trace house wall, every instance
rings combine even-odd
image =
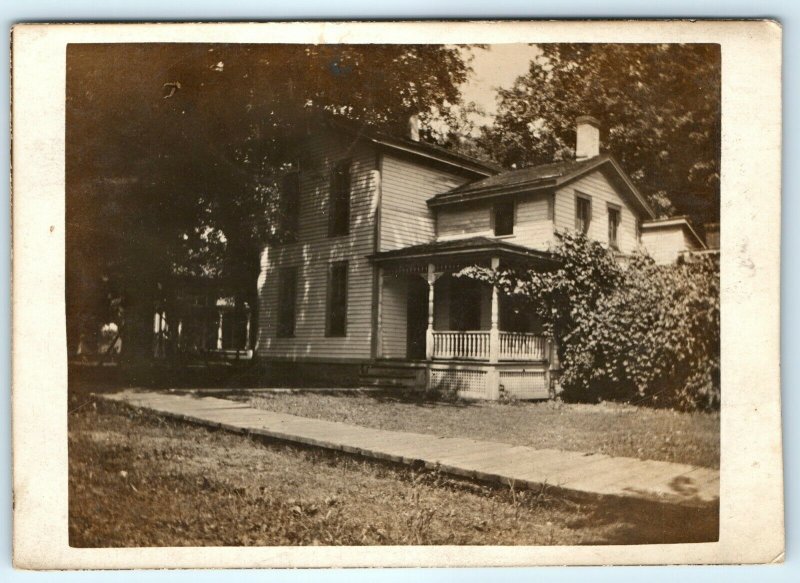
[[[388,358],[406,358],[407,346],[407,319],[406,315],[407,307],[408,275],[398,275],[386,274],[383,278],[382,307],[382,356]]]
[[[553,235],[553,230],[549,207],[549,193],[539,192],[515,196],[515,217],[514,234],[502,237],[509,242],[543,250],[547,249]],[[437,236],[439,240],[449,240],[479,236],[494,237],[493,210],[493,201],[479,201],[462,205],[440,208],[438,212]]]
[[[700,247],[681,225],[671,225],[645,228],[642,233],[642,244],[646,251],[654,260],[658,264],[668,264],[676,261],[680,252],[688,250],[696,250]]]
[[[380,243],[379,250],[386,251],[429,242],[435,240],[436,232],[435,217],[433,211],[427,207],[427,200],[438,194],[460,185],[467,181],[466,177],[442,168],[430,167],[394,154],[383,153],[381,165],[381,181]]]
[[[639,247],[636,232],[637,211],[622,197],[601,170],[597,170],[561,188],[555,193],[555,230],[575,230],[576,197],[577,193],[590,197],[591,201],[591,219],[588,233],[589,237],[603,243],[608,243],[608,202],[617,205],[621,208],[620,224],[618,230],[618,240],[619,250],[624,253],[631,253]]]
[[[266,358],[363,359],[371,357],[373,271],[367,256],[374,251],[374,220],[378,189],[377,156],[373,147],[364,143],[354,143],[351,137],[324,134],[309,140],[304,149],[300,165],[300,208],[298,242],[265,248],[261,258],[261,272],[258,283],[260,303],[257,354]],[[347,158],[352,159],[350,233],[345,236],[328,238],[328,216],[330,176],[334,163]],[[333,261],[348,260],[348,296],[346,337],[325,337],[329,264]],[[279,268],[292,266],[298,269],[295,334],[293,338],[276,338]]]

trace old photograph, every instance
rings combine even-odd
[[[79,546],[485,544],[522,545],[615,544],[716,541],[718,536],[719,452],[719,279],[720,49],[714,44],[329,45],[73,44],[67,48],[66,175],[70,545]]]
[[[52,341],[66,350],[52,363],[66,373],[62,400],[54,404],[64,429],[63,533],[66,557],[100,549],[219,548],[449,548],[449,564],[462,564],[458,548],[684,548],[703,551],[742,543],[722,526],[750,485],[729,493],[723,471],[747,462],[753,484],[780,463],[780,403],[770,396],[761,414],[779,413],[761,437],[777,436],[777,448],[731,451],[720,437],[748,440],[740,425],[760,415],[741,400],[774,390],[771,365],[760,367],[764,385],[747,393],[737,368],[751,356],[734,343],[749,333],[726,318],[752,322],[751,342],[772,321],[735,306],[750,277],[725,275],[729,260],[770,285],[779,276],[763,269],[756,245],[734,243],[744,232],[731,203],[749,190],[730,187],[727,112],[726,39],[676,34],[670,42],[608,35],[537,39],[530,28],[513,42],[392,39],[286,42],[278,35],[232,40],[161,35],[156,41],[72,35],[63,45],[63,233],[55,220],[48,233],[62,241],[63,303]],[[529,564],[512,552],[486,564]],[[773,191],[766,184],[763,209],[770,218]],[[761,344],[764,363],[770,363],[772,344]]]

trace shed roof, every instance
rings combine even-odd
[[[479,236],[474,237],[426,243],[388,251],[378,252],[368,257],[376,263],[419,261],[446,258],[471,258],[479,255],[488,256],[496,256],[518,261],[523,260],[543,267],[557,265],[560,261],[551,253],[493,238]]]

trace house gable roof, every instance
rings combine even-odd
[[[604,154],[585,160],[576,160],[559,162],[503,172],[489,177],[471,182],[435,196],[428,200],[428,205],[434,207],[536,190],[559,188],[597,169],[606,169],[611,171],[621,189],[625,191],[633,202],[650,218],[655,216],[650,206],[617,162],[612,156]]]
[[[503,171],[502,167],[494,163],[468,156],[428,142],[414,140],[390,135],[365,126],[336,119],[327,121],[330,127],[369,141],[376,145],[386,149],[413,156],[417,158],[445,165],[454,166],[478,176],[487,177]]]

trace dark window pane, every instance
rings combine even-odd
[[[328,305],[327,332],[328,336],[346,336],[347,287],[347,270],[348,266],[347,262],[338,262],[331,265],[329,276]]]
[[[295,329],[297,272],[296,268],[285,268],[280,270],[279,275],[278,314],[277,333],[278,337],[290,337],[294,335]]]
[[[495,236],[509,235],[513,234],[514,222],[514,204],[512,200],[508,202],[499,203],[494,206],[494,214]]]
[[[591,218],[591,202],[589,198],[579,197],[576,200],[576,229],[585,235],[588,231]]]
[[[349,161],[345,161],[339,163],[335,166],[331,176],[330,195],[330,212],[329,235],[334,236],[345,235],[349,233],[351,182],[350,175],[351,165]]]
[[[609,223],[608,227],[609,231],[609,244],[616,249],[618,245],[618,229],[620,221],[620,211],[617,209],[609,208],[608,213]]]

